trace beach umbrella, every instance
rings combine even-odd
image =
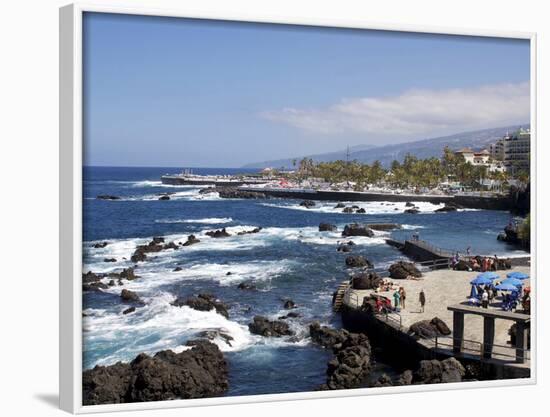
[[[499,275],[497,273],[489,271],[485,272],[484,272],[478,275],[477,278],[486,278],[491,280],[498,279],[499,277]]]
[[[477,289],[475,285],[472,285],[471,288],[471,292],[469,297],[470,299],[475,298],[473,299],[477,298]]]
[[[495,288],[500,291],[518,291],[517,287],[511,284],[502,284],[502,283],[498,285]]]
[[[488,285],[492,283],[492,279],[479,275],[479,276],[474,279],[471,281],[470,282],[471,285]]]
[[[517,287],[519,287],[523,286],[523,282],[521,280],[514,278],[507,278],[500,283],[503,284],[508,284],[513,285]]]
[[[510,278],[514,278],[520,280],[524,280],[529,278],[529,275],[526,274],[522,272],[516,271],[515,271],[507,274],[507,277]]]

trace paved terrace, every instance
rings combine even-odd
[[[401,310],[401,320],[404,331],[408,331],[409,326],[420,320],[430,320],[436,316],[442,319],[453,331],[453,312],[448,310],[448,306],[453,306],[467,301],[471,288],[470,281],[477,276],[480,272],[457,271],[444,269],[424,273],[422,278],[418,280],[395,280],[388,278],[396,285],[404,287],[406,294],[405,308]],[[483,317],[470,314],[464,316],[464,339],[479,343],[465,343],[463,347],[479,350],[479,344],[483,342]],[[508,331],[513,321],[496,319],[495,324],[495,332],[494,341],[495,345],[510,346]],[[356,307],[361,304],[364,297],[370,295],[374,290],[350,290],[349,295],[344,298],[344,303],[351,307]],[[510,271],[518,271],[530,274],[530,268],[525,266],[517,266],[511,270],[497,271],[503,279]],[[514,355],[514,350],[495,347],[493,351],[497,359],[499,354]],[[425,291],[426,299],[425,312],[420,312],[419,294],[421,289]],[[496,312],[501,312],[499,298],[488,307]],[[377,293],[391,299],[393,304],[393,291]],[[433,341],[420,341],[433,347]],[[530,286],[530,280],[525,280],[525,285]],[[452,341],[444,341],[452,345]],[[525,366],[529,366],[529,360]]]

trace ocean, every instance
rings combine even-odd
[[[199,194],[198,186],[167,186],[160,182],[160,175],[178,173],[182,169],[168,168],[85,167],[84,171],[83,250],[83,272],[109,272],[132,266],[130,258],[137,245],[149,242],[153,236],[163,236],[168,241],[184,242],[191,233],[201,240],[200,244],[152,254],[135,269],[140,278],[100,292],[86,292],[83,296],[83,369],[131,360],[141,352],[152,353],[165,349],[182,350],[186,342],[206,330],[221,329],[233,338],[229,344],[222,338],[213,339],[224,353],[229,365],[229,395],[242,395],[310,391],[325,382],[326,368],[332,352],[311,343],[308,336],[308,325],[315,320],[334,327],[341,327],[338,315],[331,311],[332,294],[338,284],[348,276],[344,261],[346,255],[336,251],[337,242],[342,239],[338,232],[318,232],[319,222],[335,223],[341,231],[345,225],[354,222],[387,222],[403,224],[403,229],[390,232],[377,232],[373,238],[355,238],[354,254],[363,255],[373,262],[376,268],[387,267],[403,256],[384,242],[385,237],[404,239],[416,231],[420,238],[440,247],[464,253],[469,245],[472,254],[496,254],[500,256],[518,256],[526,253],[495,239],[512,217],[505,211],[470,210],[444,213],[433,212],[440,206],[419,202],[420,214],[404,214],[405,203],[374,202],[352,203],[366,209],[366,214],[345,214],[334,208],[336,202],[317,202],[315,207],[307,209],[299,205],[300,201],[276,199],[262,200],[221,199],[215,194]],[[247,326],[256,314],[275,319],[289,312],[282,307],[285,299],[293,299],[299,318],[287,320],[296,335],[282,338],[267,338],[251,334]],[[231,306],[228,319],[213,311],[204,312],[169,304],[179,296],[186,297],[210,292]],[[121,314],[129,306],[121,302],[119,295],[122,287],[137,292],[146,304],[130,314]],[[192,170],[197,174],[234,174],[256,170],[199,168]],[[233,236],[225,238],[209,238],[205,232],[224,228]],[[240,282],[251,282],[258,288],[253,291],[236,288]],[[97,200],[99,194],[117,195],[121,200]],[[237,232],[250,230],[262,226],[260,233],[238,236]],[[158,201],[159,194],[170,193],[170,201]],[[99,241],[110,242],[105,248],[92,248]],[[386,365],[378,363],[375,369],[389,371]],[[115,258],[117,262],[105,262],[104,258]]]

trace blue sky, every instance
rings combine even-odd
[[[225,22],[94,13],[84,16],[84,132],[86,165],[135,166],[237,167],[247,163],[344,149],[347,145],[396,143],[472,130],[529,122],[529,43],[525,40],[482,38]]]

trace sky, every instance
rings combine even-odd
[[[529,123],[529,40],[438,35],[397,32],[247,23],[93,13],[86,13],[84,19],[83,73],[84,77],[84,157],[86,166],[239,167],[248,163],[342,150],[348,146],[392,144],[481,129]]]

